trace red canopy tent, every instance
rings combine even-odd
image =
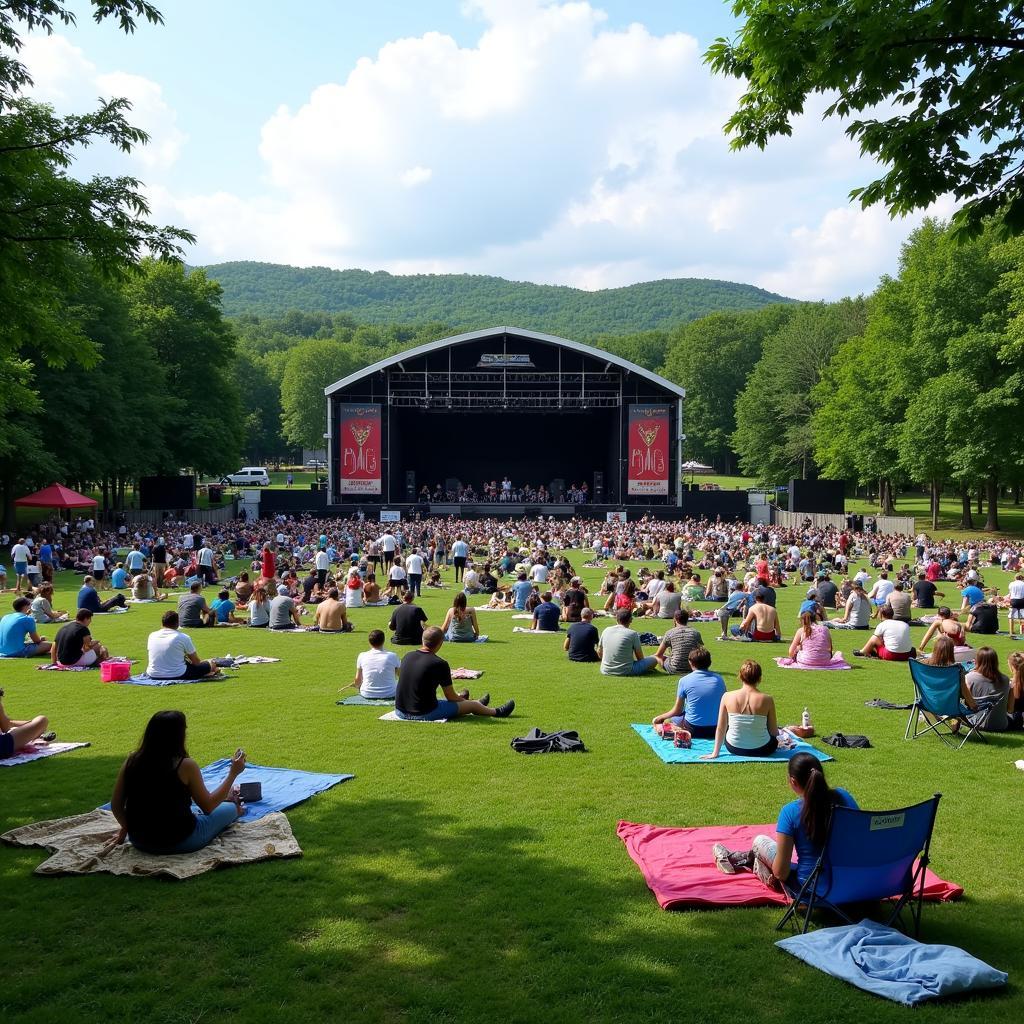
[[[42,490],[15,500],[14,505],[19,506],[64,509],[82,508],[99,505],[97,501],[57,483],[54,484]]]

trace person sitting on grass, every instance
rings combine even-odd
[[[753,591],[754,602],[749,608],[739,627],[733,627],[732,632],[734,636],[746,636],[756,642],[775,642],[781,640],[781,629],[778,614],[776,608],[765,601],[762,591],[759,587]]]
[[[276,595],[270,602],[269,617],[269,630],[288,630],[301,628],[300,612],[296,602],[290,594],[289,587],[283,584],[278,585]]]
[[[1011,673],[1010,690],[1007,709],[1008,717],[1008,731],[1021,731],[1024,727],[1024,652],[1017,650],[1009,654],[1008,665]]]
[[[346,607],[353,608],[363,607],[364,601],[364,584],[357,567],[353,567],[349,570],[344,587],[344,600]]]
[[[743,616],[752,600],[751,596],[742,585],[731,593],[724,606],[718,609],[716,613],[721,629],[721,634],[715,639],[724,640],[729,638],[729,622],[731,618]]]
[[[385,634],[382,630],[374,629],[368,633],[369,650],[362,652],[357,656],[355,677],[353,683],[364,698],[385,700],[394,699],[401,662],[395,652],[384,650]]]
[[[454,594],[452,605],[447,612],[441,628],[447,641],[459,643],[473,643],[481,636],[475,610],[467,607],[467,598],[465,592],[460,591]]]
[[[601,635],[598,650],[601,660],[600,672],[604,675],[617,676],[632,676],[645,674],[656,669],[658,664],[657,659],[653,656],[644,656],[639,633],[630,628],[632,621],[632,612],[628,607],[615,612],[616,624],[606,628]]]
[[[592,622],[594,614],[592,608],[587,607],[582,610],[581,620],[570,624],[563,645],[563,650],[567,652],[569,660],[577,662],[595,662],[600,660],[597,650],[599,639],[599,634]]]
[[[492,594],[488,603],[485,607],[488,609],[509,610],[514,609],[514,603],[506,591],[500,588]]]
[[[367,574],[365,583],[363,585],[363,595],[364,603],[368,606],[388,606],[388,598],[382,594],[379,584],[377,583],[375,574],[371,572]]]
[[[414,604],[412,590],[407,590],[403,595],[403,603],[392,612],[388,627],[393,633],[392,642],[396,645],[419,645],[422,641],[424,626],[428,619],[422,608]]]
[[[246,620],[235,617],[236,605],[231,599],[227,588],[218,592],[217,598],[210,606],[216,616],[216,623],[221,624],[235,624],[244,625]]]
[[[665,633],[654,656],[663,670],[675,674],[685,674],[691,671],[689,659],[690,651],[704,644],[699,630],[689,626],[689,611],[684,608],[677,608],[674,617],[675,626]]]
[[[352,632],[354,627],[348,618],[346,604],[340,600],[340,593],[337,587],[333,586],[328,589],[326,598],[318,604],[314,619],[314,625],[321,632],[331,633]]]
[[[234,585],[234,589],[237,600],[240,605],[247,605],[251,598],[255,588],[253,583],[250,580],[249,572],[242,571],[239,575],[237,580]]]
[[[57,632],[51,652],[51,663],[63,667],[90,667],[110,658],[109,651],[92,636],[91,628],[93,613],[87,609],[79,609],[74,620],[66,624]]]
[[[1009,724],[1007,712],[1010,692],[1010,682],[1007,676],[1000,671],[998,656],[993,648],[987,646],[977,649],[975,668],[966,675],[965,682],[979,709],[969,716],[971,723],[988,732],[1002,732],[1008,730]]]
[[[682,595],[676,591],[674,581],[668,580],[649,604],[648,609],[653,616],[662,619],[673,619],[682,605]]]
[[[126,599],[124,593],[118,593],[106,601],[101,601],[95,587],[96,581],[92,575],[86,575],[83,579],[83,584],[77,595],[77,609],[85,608],[96,613],[106,613],[117,607],[126,607]]]
[[[193,640],[179,629],[179,616],[176,611],[168,610],[161,616],[162,628],[149,634],[147,645],[148,660],[146,674],[153,679],[166,680],[190,680],[212,678],[219,675],[219,669],[210,661],[199,660]]]
[[[199,580],[190,585],[189,591],[180,596],[177,603],[177,609],[182,628],[194,629],[215,626],[217,619],[216,613],[209,605],[201,592],[202,584]]]
[[[983,600],[971,606],[966,626],[968,633],[987,635],[994,635],[998,632],[999,620],[997,604]]]
[[[504,718],[510,716],[515,707],[515,700],[509,700],[499,707],[494,708],[456,692],[453,687],[450,665],[437,654],[444,643],[444,633],[439,627],[431,626],[423,631],[421,648],[406,654],[401,663],[396,694],[396,716],[405,720],[431,721],[473,715]],[[443,699],[437,700],[438,687],[443,691]]]
[[[749,851],[730,851],[722,843],[712,846],[712,855],[719,870],[726,874],[734,874],[741,869],[751,870],[763,884],[778,892],[786,884],[798,888],[804,884],[820,858],[826,839],[833,808],[837,805],[857,809],[858,805],[852,795],[843,788],[832,789],[827,784],[822,763],[812,754],[801,752],[789,759],[787,769],[789,786],[798,798],[783,806],[778,817],[775,838],[760,834],[754,838]],[[795,851],[796,856],[795,875],[792,860]]]
[[[532,630],[540,632],[555,632],[560,631],[561,609],[552,600],[552,595],[551,591],[545,591],[541,596],[541,603],[533,610]]]
[[[41,715],[29,720],[14,720],[8,716],[3,705],[4,690],[0,687],[0,759],[10,758],[37,740],[52,741],[56,738],[56,733],[48,730],[48,718]]]
[[[853,651],[855,657],[869,657],[892,661],[908,661],[916,655],[911,639],[910,628],[907,623],[895,621],[891,606],[883,605],[878,610],[880,621],[874,632],[862,649]]]
[[[142,852],[159,855],[193,853],[205,847],[244,813],[244,806],[233,790],[235,779],[245,770],[246,756],[242,749],[236,750],[224,780],[210,793],[197,762],[189,756],[186,747],[186,717],[181,711],[161,711],[153,715],[147,725],[139,748],[129,756],[120,769],[111,800],[111,809],[121,828],[110,849],[127,839]],[[194,801],[198,814],[191,809]]]
[[[949,607],[944,606],[939,608],[936,616],[929,625],[919,647],[919,651],[923,653],[933,638],[947,637],[956,648],[970,648],[966,641],[966,631],[956,616]]]
[[[13,611],[0,618],[0,658],[41,657],[50,655],[52,644],[36,632],[36,622],[30,613],[31,601],[27,596],[17,596],[12,605]]]
[[[160,602],[166,600],[168,594],[161,594],[157,588],[153,579],[148,572],[143,571],[134,577],[131,582],[132,592],[132,600],[137,601],[155,601]]]
[[[872,612],[872,605],[864,591],[863,582],[855,578],[851,583],[851,591],[846,600],[842,615],[832,621],[838,624],[848,625],[851,629],[869,629]]]
[[[37,596],[31,602],[31,613],[38,624],[48,624],[68,621],[67,611],[53,609],[51,602],[54,592],[53,584],[43,583]]]
[[[266,589],[262,584],[257,584],[247,605],[249,614],[248,625],[255,628],[268,628],[270,619],[270,601]]]
[[[702,644],[690,650],[688,656],[688,672],[679,680],[676,701],[671,710],[654,718],[651,724],[656,725],[669,721],[687,731],[695,738],[710,739],[715,737],[719,718],[721,701],[726,692],[726,683],[720,674],[709,671],[712,660],[710,652]]]
[[[803,611],[800,616],[801,625],[796,632],[790,646],[788,657],[798,664],[813,667],[820,667],[830,664],[833,656],[831,635],[830,631],[823,623],[816,621],[813,611]]]
[[[739,670],[740,689],[728,692],[722,697],[713,750],[710,754],[701,755],[701,760],[713,760],[719,756],[723,746],[733,755],[751,757],[767,757],[772,755],[778,747],[778,726],[774,699],[759,690],[763,670],[758,662],[749,659],[744,661]]]

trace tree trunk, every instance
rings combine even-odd
[[[879,499],[880,513],[887,516],[893,515],[895,511],[891,480],[887,478],[881,478],[879,482]]]
[[[998,483],[995,477],[990,477],[986,483],[988,507],[988,514],[984,530],[987,532],[996,532],[1000,529],[998,513],[999,487]]]
[[[1017,483],[1012,486],[1012,499],[1014,505],[1020,505],[1021,501],[1021,485]]]
[[[980,517],[984,512],[984,507],[983,503],[984,499],[984,493],[983,488],[979,485],[977,497],[977,513]]]
[[[102,517],[105,521],[108,513],[110,502],[110,483],[109,478],[105,475],[102,479],[101,487],[102,495]]]
[[[939,481],[933,478],[931,482],[931,529],[934,534],[938,531],[938,526],[939,512],[941,493],[941,486]]]
[[[974,525],[972,509],[971,495],[969,489],[966,488],[961,491],[962,501],[962,512],[961,521],[959,525],[960,529],[969,530],[974,530]]]

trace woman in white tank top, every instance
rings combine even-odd
[[[724,745],[728,752],[740,756],[770,756],[778,747],[778,729],[774,699],[758,689],[762,674],[761,666],[756,661],[749,659],[742,664],[739,673],[741,688],[728,693],[722,698],[713,751],[700,759],[714,759],[719,756]]]

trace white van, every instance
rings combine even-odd
[[[270,478],[267,469],[263,467],[244,467],[239,470],[222,478],[222,483],[226,485],[247,486],[269,486]]]

